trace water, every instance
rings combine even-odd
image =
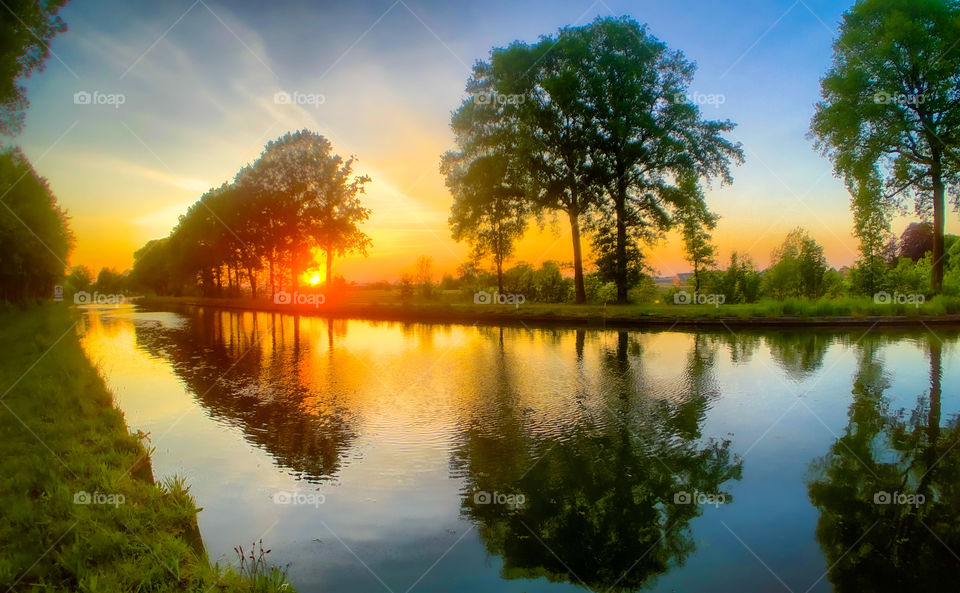
[[[158,311],[120,307],[88,310],[82,323],[84,347],[104,375],[131,429],[150,433],[156,476],[184,475],[202,511],[198,522],[212,561],[235,562],[234,546],[262,539],[274,564],[289,565],[289,578],[301,592],[558,591],[850,591],[957,590],[960,546],[960,470],[957,330],[746,331],[626,331],[373,322],[193,308]]]

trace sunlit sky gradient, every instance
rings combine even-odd
[[[802,224],[824,245],[831,266],[849,265],[856,257],[846,190],[806,136],[840,14],[853,3],[835,0],[764,0],[725,2],[706,0],[483,2],[400,0],[327,2],[176,0],[149,2],[75,0],[61,12],[70,30],[55,39],[46,71],[28,80],[30,105],[25,131],[17,140],[69,212],[78,241],[70,264],[129,268],[134,250],[150,239],[166,236],[180,214],[209,187],[220,185],[258,156],[266,142],[294,129],[308,128],[330,137],[337,153],[359,157],[359,171],[371,175],[366,202],[374,212],[365,229],[374,242],[368,258],[354,257],[339,261],[335,272],[357,282],[399,278],[422,253],[433,257],[437,272],[451,272],[467,257],[468,247],[451,240],[447,220],[451,200],[438,169],[439,154],[453,146],[448,117],[459,104],[472,63],[516,39],[532,41],[567,24],[585,24],[597,16],[630,15],[699,65],[692,91],[724,96],[722,106],[704,105],[704,116],[738,122],[733,138],[743,143],[747,163],[734,171],[734,185],[708,191],[708,203],[722,218],[714,235],[724,261],[732,250],[748,251],[761,267],[789,229]],[[519,246],[516,261],[572,260],[567,223],[539,232],[535,226]],[[649,262],[664,276],[687,270],[680,243],[673,235],[650,252]],[[275,104],[273,95],[280,90],[323,95],[325,102],[317,107]],[[124,94],[122,106],[73,104],[76,91]],[[957,216],[950,214],[947,232],[958,232]]]

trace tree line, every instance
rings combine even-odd
[[[744,160],[740,146],[723,137],[734,128],[733,122],[705,120],[688,90],[696,69],[681,52],[670,49],[634,20],[623,18],[598,18],[584,27],[566,27],[531,44],[519,41],[491,51],[490,60],[477,62],[466,86],[466,97],[451,119],[456,146],[441,158],[441,171],[454,198],[449,219],[454,239],[470,241],[475,259],[491,259],[498,289],[503,290],[504,265],[531,222],[567,217],[571,229],[575,303],[586,301],[581,236],[589,234],[599,277],[616,285],[616,302],[626,302],[628,291],[642,280],[645,269],[644,249],[672,229],[679,230],[693,274],[692,288],[700,291],[702,275],[717,263],[710,235],[718,220],[704,202],[703,187],[713,180],[731,182],[730,166]],[[830,158],[849,189],[860,253],[847,288],[855,294],[875,294],[915,271],[890,252],[892,216],[906,213],[909,203],[933,231],[925,292],[936,295],[944,290],[944,275],[953,269],[944,228],[947,195],[958,208],[960,100],[960,4],[938,0],[860,0],[844,17],[810,130],[817,148]],[[815,241],[794,231],[776,254],[765,281],[768,296],[822,295],[824,282]],[[730,268],[742,267],[744,258],[735,256]],[[960,289],[948,280],[949,292]]]
[[[284,288],[299,290],[302,276],[319,256],[325,261],[326,284],[332,283],[334,259],[353,252],[365,253],[371,241],[358,227],[371,213],[359,200],[370,177],[353,175],[354,157],[345,159],[334,153],[329,139],[303,129],[269,142],[260,157],[252,164],[240,170],[233,181],[207,192],[182,215],[168,237],[150,241],[137,251],[129,282],[132,286],[145,287],[160,295],[189,293],[198,290],[204,296],[238,295],[245,285],[254,299],[262,287],[271,295]]]

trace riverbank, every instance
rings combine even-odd
[[[120,591],[279,591],[284,585],[283,572],[259,566],[253,573],[238,573],[233,569],[209,565],[197,525],[197,508],[184,481],[174,478],[154,483],[146,435],[131,435],[101,377],[82,352],[77,331],[78,318],[65,306],[50,304],[22,309],[8,307],[0,310],[0,338],[5,354],[0,365],[0,440],[3,444],[0,468],[0,588],[5,591],[115,592]]]
[[[276,303],[265,299],[185,297],[147,297],[138,302],[146,306],[178,305],[289,313],[344,318],[396,321],[481,324],[547,324],[589,326],[658,327],[669,326],[758,327],[881,326],[960,325],[960,298],[937,297],[920,305],[876,303],[867,298],[813,301],[790,300],[719,306],[650,304],[634,305],[586,305],[525,303],[518,306],[477,304],[455,300],[449,295],[433,299],[413,298],[404,300],[386,290],[357,290],[336,300],[330,299],[320,304],[298,304]]]

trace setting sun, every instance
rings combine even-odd
[[[309,277],[308,281],[310,285],[318,285],[321,281],[321,277],[319,273],[314,273]]]

